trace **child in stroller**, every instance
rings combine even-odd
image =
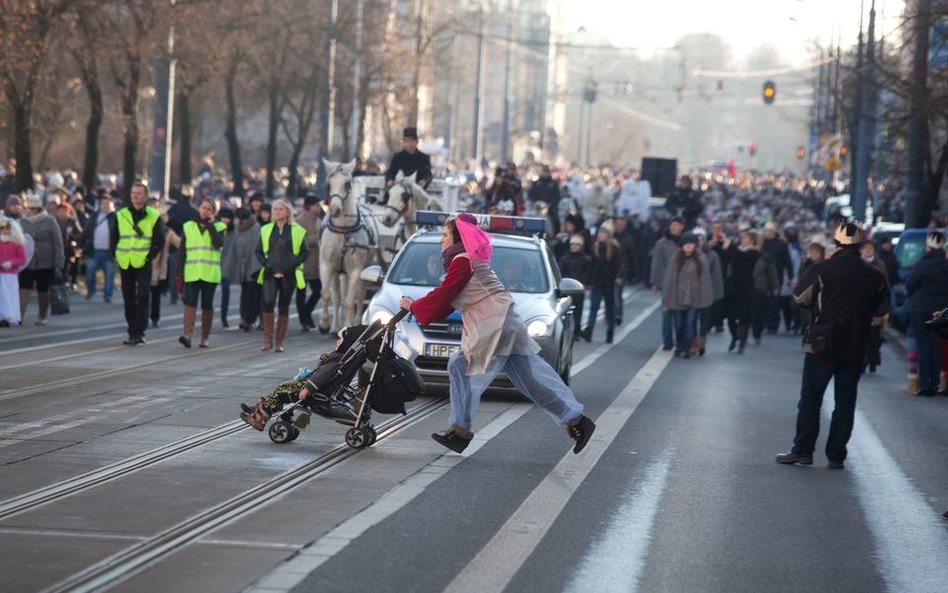
[[[377,321],[372,324],[344,328],[339,334],[334,351],[321,356],[316,370],[302,369],[294,380],[280,385],[254,405],[241,404],[241,419],[256,430],[263,431],[272,417],[279,413],[279,420],[271,423],[268,432],[271,439],[277,443],[291,442],[307,424],[312,413],[352,426],[346,434],[346,443],[355,449],[369,446],[375,441],[376,433],[370,422],[372,409],[385,414],[406,413],[404,404],[424,391],[424,384],[411,363],[397,355],[393,348],[395,325],[409,312],[401,311],[386,324]]]
[[[321,415],[342,420],[353,420],[352,406],[345,399],[333,397],[343,382],[350,383],[353,375],[363,361],[354,358],[345,366],[354,368],[339,368],[341,362],[347,353],[370,326],[360,325],[341,329],[338,335],[334,351],[320,355],[317,368],[312,371],[304,367],[293,381],[280,384],[269,394],[263,397],[253,406],[241,402],[241,419],[258,431],[263,431],[265,426],[273,415],[282,411],[285,406],[294,404],[299,401],[312,411]],[[360,383],[359,388],[365,388]]]

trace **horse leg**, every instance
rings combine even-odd
[[[329,317],[329,305],[333,290],[332,286],[334,276],[324,264],[320,262],[320,277],[322,286],[321,293],[319,328],[319,332],[323,334],[327,334],[330,328]]]

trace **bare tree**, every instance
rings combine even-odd
[[[16,190],[21,191],[33,188],[32,140],[31,136],[34,107],[42,70],[51,46],[51,31],[65,9],[66,0],[0,0],[0,45],[3,49],[0,55],[0,70],[5,98],[13,113],[14,125],[14,156],[16,160]]]

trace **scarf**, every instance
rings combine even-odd
[[[45,209],[34,215],[27,215],[24,217],[30,224],[35,224],[46,218],[50,216]]]
[[[454,257],[461,253],[465,253],[466,251],[463,242],[458,242],[453,244],[442,252],[442,265],[445,272],[447,272]]]

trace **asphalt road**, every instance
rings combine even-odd
[[[657,349],[660,319],[651,293],[631,293],[615,345],[577,343],[574,355],[573,389],[600,427],[586,451],[572,456],[570,439],[542,412],[515,395],[491,394],[479,408],[476,440],[463,456],[443,451],[427,435],[446,426],[448,408],[438,392],[418,399],[406,418],[377,417],[382,437],[373,448],[352,454],[341,445],[345,428],[319,418],[290,445],[274,445],[266,436],[236,423],[239,401],[252,401],[331,346],[328,337],[292,329],[284,355],[259,352],[259,334],[215,328],[210,350],[185,350],[176,343],[181,310],[166,304],[164,328],[150,332],[147,347],[123,347],[122,305],[76,300],[71,315],[0,331],[0,569],[4,591],[261,591],[330,592],[334,591],[687,592],[777,591],[942,592],[948,590],[948,523],[939,517],[948,506],[948,398],[921,399],[904,395],[906,366],[897,350],[886,345],[880,373],[862,378],[856,426],[845,471],[827,469],[819,446],[814,467],[778,466],[772,456],[790,448],[802,359],[794,336],[768,336],[744,355],[727,354],[725,336],[711,336],[708,357],[678,360]]]

